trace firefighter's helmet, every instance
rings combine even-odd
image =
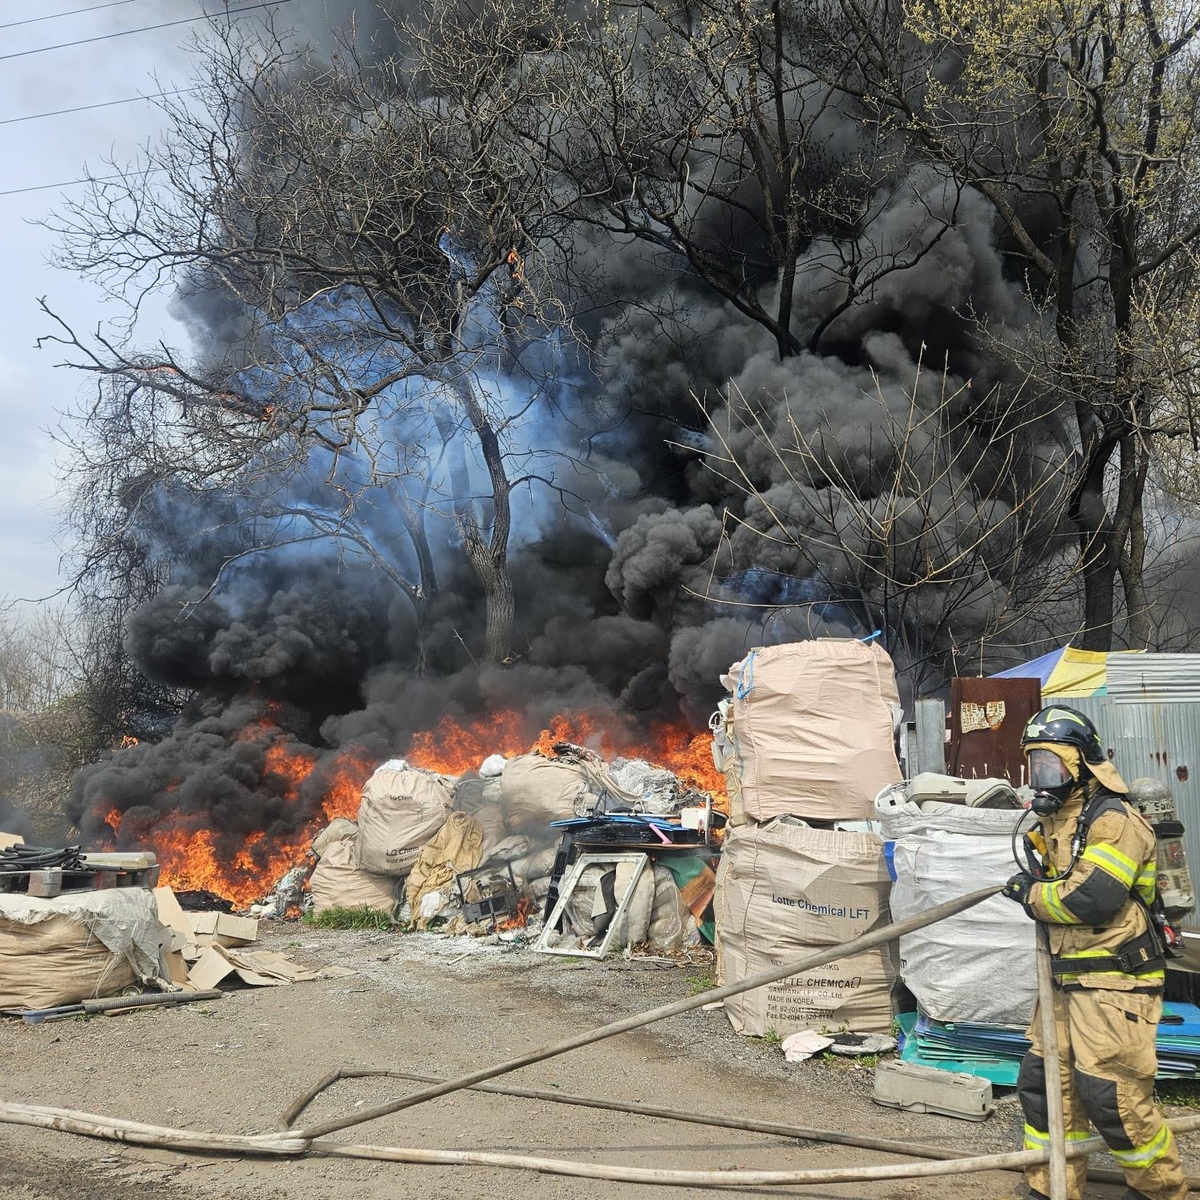
[[[1087,770],[1111,791],[1125,793],[1128,788],[1104,752],[1096,727],[1086,715],[1074,709],[1060,705],[1053,705],[1039,711],[1028,721],[1022,736],[1021,747],[1025,751],[1033,745],[1059,745],[1072,747],[1080,752]]]

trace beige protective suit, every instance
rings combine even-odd
[[[1156,852],[1153,832],[1147,822],[1117,795],[1088,778],[1088,821],[1081,856],[1069,875],[1073,838],[1085,806],[1085,787],[1077,787],[1057,814],[1042,820],[1047,872],[1058,877],[1032,886],[1027,910],[1048,929],[1054,972],[1054,1014],[1060,1053],[1066,1139],[1086,1139],[1094,1125],[1123,1169],[1132,1195],[1155,1200],[1185,1200],[1188,1191],[1175,1142],[1152,1098],[1156,1064],[1155,1038],[1162,1008],[1163,966],[1148,938],[1148,917],[1134,892],[1149,902],[1154,897]],[[1028,1034],[1033,1045],[1022,1064],[1017,1089],[1025,1116],[1025,1146],[1032,1149],[1048,1145],[1046,1086],[1039,1013],[1036,1009]],[[1087,1159],[1068,1160],[1069,1199],[1082,1200]],[[1070,747],[1044,743],[1037,747],[1055,751],[1079,781],[1082,767],[1079,754]],[[1026,1172],[1032,1194],[1049,1196],[1048,1166],[1041,1165]],[[1120,788],[1124,787],[1109,764],[1104,764]]]

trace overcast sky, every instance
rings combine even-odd
[[[85,163],[103,175],[105,158],[129,159],[162,127],[158,108],[144,101],[32,120],[14,121],[21,117],[148,94],[186,85],[190,68],[186,45],[195,26],[183,25],[30,54],[25,52],[195,15],[195,0],[120,0],[101,8],[105,0],[12,0],[0,5],[0,142],[0,193],[80,178]],[[35,348],[36,338],[54,330],[36,306],[39,295],[82,331],[115,316],[92,287],[51,265],[55,237],[34,224],[80,188],[49,189],[0,195],[0,262],[4,264],[3,315],[0,337],[0,599],[46,596],[59,586],[59,552],[54,543],[58,518],[54,463],[57,450],[48,431],[57,424],[57,413],[73,404],[85,383],[76,373],[53,368],[62,351]],[[162,334],[178,345],[184,337],[160,305],[148,314],[140,341]],[[34,23],[12,24],[57,13],[71,14]],[[224,4],[214,0],[205,7],[219,11]],[[233,8],[252,0],[230,0]]]

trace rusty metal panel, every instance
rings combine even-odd
[[[949,773],[964,778],[1004,777],[1017,787],[1024,782],[1025,761],[1020,748],[1021,735],[1029,719],[1041,706],[1040,680],[1019,678],[965,678],[951,680],[951,738],[948,750]]]
[[[1200,654],[1147,653],[1143,654],[1115,654],[1109,656],[1107,667],[1107,694],[1116,704],[1200,702]]]
[[[1193,872],[1200,871],[1200,702],[1135,702],[1110,695],[1106,697],[1074,698],[1062,701],[1088,716],[1097,727],[1103,746],[1126,782],[1145,776],[1157,779],[1169,786],[1176,803],[1178,815],[1185,828],[1185,849]],[[1186,920],[1189,927],[1200,927],[1200,914],[1194,914]]]

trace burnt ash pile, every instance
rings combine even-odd
[[[516,754],[561,714],[586,714],[617,743],[646,742],[651,723],[702,730],[719,694],[718,676],[751,647],[823,635],[864,637],[878,628],[900,667],[970,645],[1012,599],[1001,569],[949,614],[947,588],[928,587],[901,614],[862,564],[877,554],[852,516],[936,476],[901,476],[886,427],[909,410],[934,411],[947,392],[963,396],[952,413],[978,442],[975,478],[953,495],[963,538],[978,546],[1020,498],[989,477],[983,408],[1016,386],[1010,357],[984,343],[980,322],[996,337],[1038,324],[999,245],[994,211],[980,196],[958,192],[930,168],[908,163],[882,182],[857,231],[839,219],[814,230],[795,263],[792,327],[802,350],[781,359],[776,338],[698,280],[682,251],[580,227],[567,230],[576,267],[569,287],[579,348],[559,351],[554,394],[531,395],[528,376],[495,367],[482,385],[522,412],[514,455],[545,457],[570,499],[531,484],[516,492],[507,566],[514,590],[513,662],[484,662],[485,598],[455,522],[431,503],[426,527],[439,587],[421,608],[346,537],[300,537],[283,517],[268,523],[246,496],[161,478],[129,514],[125,533],[170,576],[170,584],[130,616],[126,650],[149,677],[192,696],[170,736],[119,752],[78,774],[70,811],[87,836],[115,827],[120,841],[138,842],[183,813],[214,832],[217,855],[271,843],[299,845],[317,822],[353,814],[354,802],[332,803],[333,779],[352,757],[358,785],[382,759],[408,752],[414,735],[448,719],[466,727],[486,714],[519,713],[519,742],[484,749]],[[190,281],[177,296],[201,359],[234,355],[244,330],[236,303]],[[285,493],[290,508],[338,514],[346,493],[330,485],[329,458],[315,452],[308,469],[256,480],[258,495]],[[1017,482],[1038,479],[1070,451],[1054,421],[1028,420],[1021,461],[995,464]],[[831,105],[823,121],[825,180],[858,170],[863,122]],[[837,255],[874,261],[916,245],[912,266],[882,272],[879,284],[849,304],[828,264]],[[403,531],[394,483],[358,497],[357,528],[387,553]],[[769,450],[787,444],[793,423],[837,447],[826,478],[796,480],[790,460]],[[704,462],[727,453],[696,402],[699,396],[748,475],[730,480]],[[757,269],[763,302],[777,294],[785,265],[765,258]],[[471,481],[482,471],[474,446],[451,447]],[[410,451],[419,430],[398,424],[395,448]],[[728,208],[712,212],[708,234],[718,246]],[[761,218],[764,199],[749,192],[741,200]],[[315,29],[316,0],[295,6]],[[300,776],[279,766],[282,757],[306,764]],[[437,445],[420,447],[427,463],[437,460]]]

